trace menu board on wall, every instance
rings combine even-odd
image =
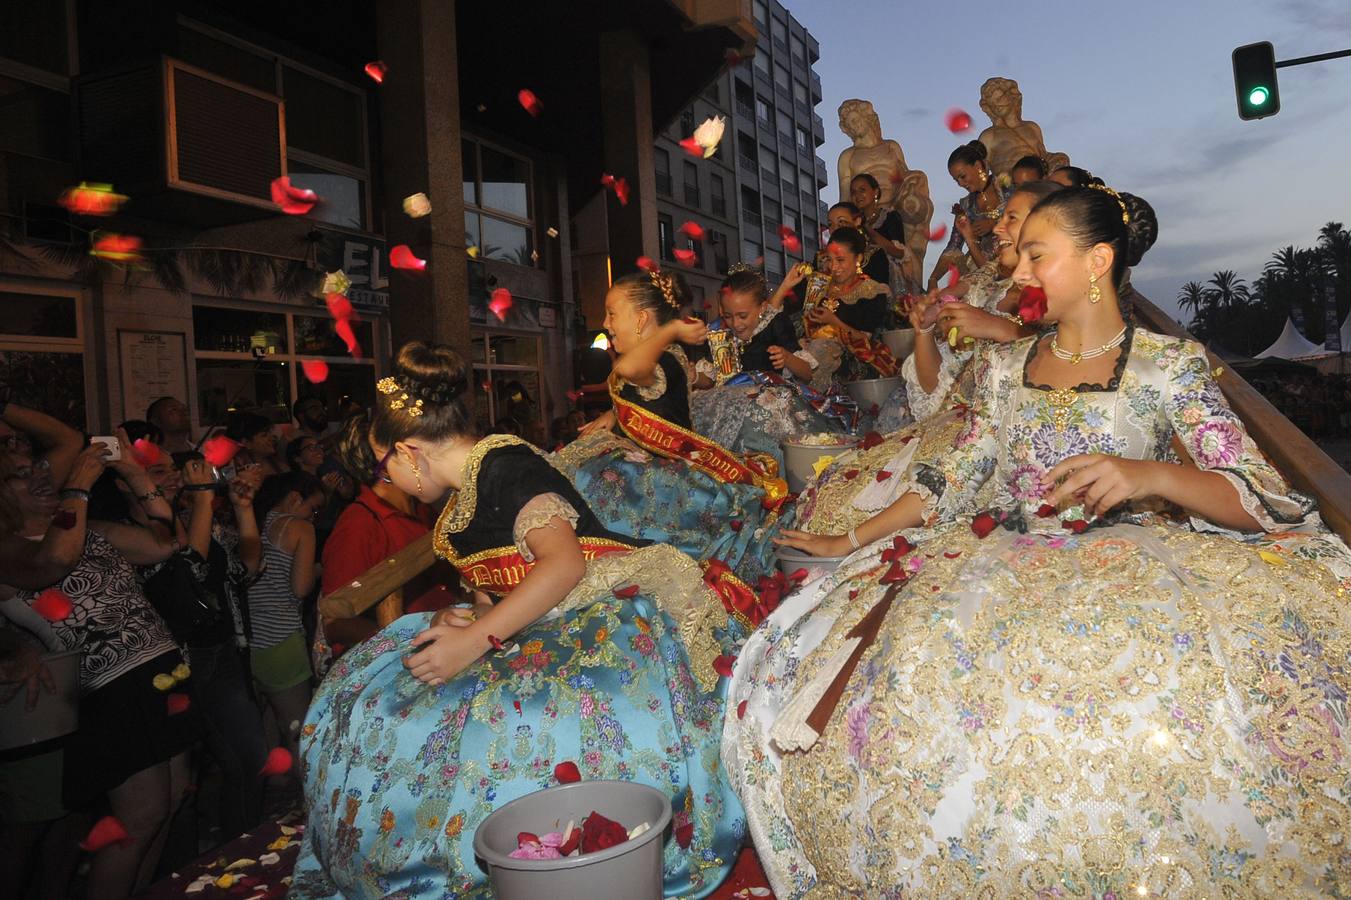
[[[121,375],[122,419],[143,419],[149,404],[160,397],[172,396],[185,403],[189,402],[185,347],[185,333],[177,332],[119,330],[119,367]]]

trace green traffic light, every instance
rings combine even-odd
[[[1259,86],[1252,89],[1248,96],[1249,103],[1253,106],[1261,106],[1265,104],[1269,98],[1269,92],[1267,88]]]

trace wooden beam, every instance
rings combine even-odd
[[[1262,451],[1295,488],[1317,500],[1321,514],[1329,528],[1351,544],[1351,476],[1233,369],[1208,351],[1212,366],[1223,371],[1217,380],[1230,404]],[[1138,322],[1151,330],[1177,337],[1194,339],[1191,334],[1149,300],[1133,290],[1131,298]]]
[[[432,534],[429,532],[365,572],[350,584],[321,598],[319,602],[319,611],[325,618],[353,618],[400,590],[405,583],[430,567],[436,561],[432,545]]]

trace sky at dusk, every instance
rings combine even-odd
[[[819,41],[826,143],[820,150],[833,180],[822,197],[836,200],[834,175],[839,154],[850,143],[838,129],[837,106],[850,97],[871,100],[880,116],[884,137],[900,141],[909,166],[927,172],[937,217],[962,194],[946,172],[946,157],[961,141],[975,138],[989,122],[978,106],[980,85],[989,76],[1013,77],[1024,94],[1023,116],[1041,124],[1049,151],[1061,151],[1117,189],[1138,194],[1154,205],[1160,224],[1160,238],[1133,275],[1135,286],[1165,309],[1175,313],[1177,288],[1187,280],[1205,281],[1217,269],[1233,269],[1250,282],[1278,246],[1312,246],[1326,221],[1351,222],[1351,57],[1279,70],[1282,111],[1276,117],[1245,123],[1236,114],[1230,55],[1234,46],[1270,39],[1280,60],[1351,47],[1351,0],[1149,0],[1016,3],[935,3],[910,0],[788,0],[787,8]],[[942,124],[945,110],[956,105],[972,113],[973,129],[964,135],[951,135]],[[930,248],[926,268],[937,258],[937,248]]]

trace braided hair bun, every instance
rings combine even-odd
[[[1082,252],[1098,244],[1107,244],[1115,250],[1112,274],[1113,283],[1119,288],[1124,282],[1126,269],[1138,264],[1158,237],[1158,224],[1152,207],[1138,196],[1117,192],[1102,184],[1081,188],[1069,188],[1049,194],[1036,204],[1032,214],[1053,216],[1058,225]]]
[[[374,417],[371,425],[372,433],[379,445],[392,446],[394,442],[416,436],[433,442],[461,436],[473,436],[474,431],[467,398],[470,370],[464,359],[455,351],[446,346],[414,341],[404,345],[398,352],[391,376],[378,382]]]
[[[1119,197],[1126,205],[1129,220],[1127,224],[1128,234],[1125,263],[1127,267],[1133,267],[1139,264],[1147,251],[1153,246],[1158,237],[1158,223],[1153,207],[1143,199],[1135,195],[1122,192]]]
[[[664,324],[677,317],[690,300],[690,292],[684,279],[679,273],[660,269],[653,269],[629,274],[622,277],[615,282],[615,286],[623,288],[629,300],[640,310],[647,310],[653,314],[658,324]]]

